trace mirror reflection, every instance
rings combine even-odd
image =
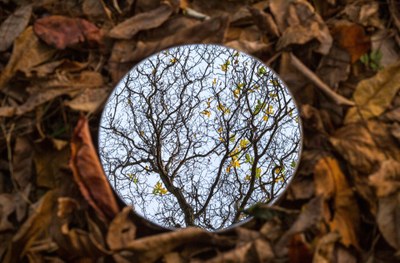
[[[99,148],[102,164],[112,186],[125,203],[133,206],[136,213],[159,225],[169,228],[196,226],[212,231],[228,227],[245,219],[244,209],[258,202],[271,203],[285,190],[297,166],[301,144],[301,135],[297,108],[289,92],[277,75],[256,59],[246,54],[226,47],[214,45],[187,45],[169,49],[152,56],[136,65],[119,83],[108,100],[101,119],[99,138]]]

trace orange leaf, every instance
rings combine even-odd
[[[334,39],[338,41],[339,46],[347,51],[351,57],[351,62],[353,63],[359,59],[363,55],[368,52],[371,47],[370,37],[366,35],[363,27],[359,25],[354,23],[344,22],[339,22],[333,27],[332,34],[334,35]]]
[[[110,185],[105,175],[94,147],[91,138],[87,119],[82,116],[79,120],[74,132],[71,144],[71,159],[69,165],[73,173],[74,179],[78,185],[83,196],[94,209],[99,216],[103,219],[112,219],[120,211]]]
[[[317,163],[314,168],[314,172],[316,188],[316,194],[323,197],[326,201],[325,219],[329,224],[332,232],[336,231],[339,232],[342,238],[341,241],[346,246],[352,245],[357,248],[359,248],[356,231],[359,223],[359,210],[351,188],[339,166],[337,160],[331,157],[322,157]],[[332,215],[330,215],[329,200],[333,200]]]

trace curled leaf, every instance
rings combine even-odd
[[[84,197],[102,219],[112,219],[118,213],[119,209],[111,188],[103,170],[91,139],[88,122],[85,117],[81,117],[75,129],[71,144],[71,157],[69,165],[73,173],[74,179],[78,185],[81,192]]]
[[[92,23],[84,19],[78,18],[71,18],[63,16],[53,15],[55,16],[50,16],[39,19],[36,21],[33,27],[35,33],[45,42],[50,45],[54,46],[58,49],[62,49],[82,43],[86,42],[90,44],[100,44],[102,40],[103,36],[102,32]]]
[[[114,27],[109,33],[108,36],[118,39],[131,39],[134,35],[140,31],[158,27],[166,21],[172,13],[173,10],[171,6],[166,4],[162,4],[157,8],[146,13],[141,13],[128,19]]]

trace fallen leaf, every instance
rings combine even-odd
[[[6,231],[14,228],[13,224],[10,222],[8,217],[14,212],[16,208],[15,205],[14,200],[14,196],[11,194],[4,193],[0,195],[0,232]]]
[[[13,157],[13,178],[18,185],[19,189],[24,189],[30,182],[32,176],[33,152],[33,148],[28,138],[24,137],[18,137],[15,144],[14,148]]]
[[[345,124],[369,119],[371,118],[380,116],[390,105],[394,97],[400,88],[400,63],[396,63],[378,72],[374,77],[360,81],[353,95],[353,99],[356,104],[357,105],[349,109],[345,117]]]
[[[172,7],[168,4],[162,4],[157,8],[147,12],[138,14],[128,19],[112,28],[108,35],[110,37],[118,39],[130,39],[140,31],[158,27],[161,25],[169,18],[173,11]]]
[[[64,103],[67,106],[76,111],[93,112],[95,112],[104,102],[107,98],[109,94],[108,90],[104,88],[100,88],[96,89],[86,89],[84,90],[71,100]]]
[[[310,244],[305,240],[304,234],[296,234],[290,239],[289,246],[289,250],[288,254],[289,258],[289,262],[292,263],[312,262],[312,256],[313,256]]]
[[[212,242],[212,235],[204,230],[199,228],[188,227],[188,228],[176,230],[175,232],[164,233],[157,235],[140,238],[130,242],[125,246],[124,250],[128,250],[135,253],[135,260],[138,262],[154,262],[161,257],[167,253],[178,247],[191,242],[195,242],[198,244],[204,242]]]
[[[337,21],[333,26],[332,33],[339,46],[344,49],[348,52],[351,58],[351,63],[355,62],[363,55],[368,52],[371,47],[371,42],[369,36],[366,35],[363,27],[355,23],[351,23],[347,21]]]
[[[74,176],[74,179],[84,197],[95,210],[98,215],[104,220],[110,220],[118,213],[119,209],[115,198],[113,192],[100,163],[100,161],[91,139],[88,122],[86,118],[82,116],[79,120],[74,132],[71,144],[71,158],[69,164]]]
[[[400,162],[392,159],[388,159],[383,161],[378,171],[373,174],[369,176],[370,184],[375,187],[378,197],[383,197],[394,194],[398,193],[400,189]]]
[[[396,147],[392,146],[397,144],[393,137],[391,136],[389,128],[386,124],[373,121],[369,121],[365,123],[351,124],[341,128],[329,139],[336,151],[343,156],[350,166],[363,174],[369,175],[378,168],[381,162],[389,158],[398,159],[400,155],[400,150]]]
[[[17,71],[21,71],[27,74],[30,72],[31,68],[47,61],[55,54],[55,50],[50,48],[42,43],[40,41],[36,36],[33,31],[32,27],[28,27],[22,34],[18,36],[14,42],[14,46],[12,54],[5,68],[0,74],[0,89],[5,87],[5,86],[14,75]]]
[[[97,45],[101,44],[103,37],[103,33],[93,23],[81,18],[72,18],[63,16],[53,15],[36,20],[33,27],[35,34],[39,36],[44,42],[57,48],[58,49],[64,49],[78,44],[87,42],[90,45]]]
[[[314,174],[316,189],[316,195],[321,196],[326,200],[325,213],[325,219],[329,224],[332,231],[338,231],[341,236],[341,242],[346,246],[352,245],[356,248],[360,248],[357,236],[359,221],[359,209],[352,190],[339,166],[337,160],[331,157],[324,157],[319,160],[315,166]],[[333,207],[329,210],[329,205],[331,199],[333,202]],[[329,214],[331,210],[333,214]]]
[[[25,29],[29,22],[31,16],[32,10],[32,5],[28,4],[23,6],[19,8],[4,21],[0,26],[0,52],[7,50],[11,46],[18,35]]]
[[[336,90],[339,88],[339,83],[347,80],[349,76],[350,72],[350,56],[346,51],[341,49],[334,44],[330,50],[328,55],[324,56],[321,60],[316,72],[319,77],[329,86]]]
[[[255,54],[259,52],[264,52],[270,50],[271,46],[267,44],[254,41],[239,40],[236,40],[225,43],[226,46],[237,50],[245,52],[249,54]]]
[[[127,244],[135,239],[136,235],[136,227],[130,219],[129,214],[133,211],[131,207],[127,206],[118,214],[115,217],[109,226],[107,236],[107,243],[110,249],[114,251],[124,249]]]
[[[257,239],[253,241],[245,243],[232,250],[222,253],[213,258],[209,260],[202,261],[206,263],[233,262],[268,262],[274,257],[274,253],[272,248],[270,244],[266,240],[262,239]]]
[[[281,34],[276,47],[279,50],[283,49],[288,46],[294,44],[304,44],[314,39],[316,39],[319,43],[319,47],[315,50],[322,54],[328,54],[332,44],[332,38],[328,29],[328,28],[322,19],[315,11],[311,4],[303,0],[291,1],[292,2],[272,0],[274,1],[270,1],[270,7],[271,11],[274,16]]]
[[[275,37],[279,37],[280,33],[278,28],[276,24],[271,15],[258,9],[254,7],[249,7],[248,9],[250,12],[254,21],[254,22],[261,31],[265,33],[268,33]]]
[[[371,36],[371,44],[372,42],[371,52],[377,52],[382,55],[382,57],[379,62],[379,66],[383,67],[384,68],[388,66],[396,63],[400,58],[399,54],[397,52],[397,45],[394,38],[388,29],[383,29],[378,31]]]
[[[288,245],[293,236],[297,234],[305,231],[314,226],[318,225],[322,218],[322,199],[319,197],[315,197],[308,202],[303,208],[301,212],[295,221],[291,226],[279,239],[275,246],[275,248],[277,255],[284,255],[288,253]]]
[[[186,43],[222,43],[225,31],[228,25],[228,16],[223,16],[209,19],[204,22],[197,24],[191,27],[186,28],[179,31],[174,34],[159,41],[153,42],[143,42],[141,41],[137,42],[136,47],[131,53],[126,55],[125,57],[121,57],[119,61],[110,61],[113,63],[124,63],[130,61],[138,61],[143,58],[169,47]]]
[[[41,233],[46,230],[50,223],[52,218],[52,212],[55,208],[57,197],[56,191],[49,191],[34,205],[35,209],[28,219],[22,224],[13,238],[11,243],[9,245],[5,255],[2,262],[10,262],[21,261],[25,257],[27,252],[36,239],[37,240]]]
[[[379,170],[370,176],[370,184],[376,188],[376,192],[378,197],[378,209],[376,219],[379,228],[383,236],[388,243],[398,251],[400,248],[400,228],[399,224],[400,220],[400,162],[390,159],[382,162]]]
[[[337,232],[329,232],[321,238],[317,240],[316,246],[313,258],[313,263],[329,263],[334,262],[334,251],[336,243],[340,240],[340,234]]]
[[[79,208],[79,204],[78,201],[72,198],[68,197],[59,197],[58,199],[58,203],[57,216],[60,218],[65,218],[71,214],[72,214],[72,212]]]
[[[90,18],[92,18],[91,20],[97,19],[101,20],[102,18],[103,20],[107,13],[106,11],[106,7],[102,4],[102,1],[94,0],[83,0],[82,6],[82,10],[85,15]]]
[[[59,176],[60,172],[63,167],[68,161],[70,154],[69,150],[67,147],[61,150],[56,150],[51,146],[49,147],[48,143],[44,142],[36,145],[33,158],[34,160],[36,175],[36,185],[40,187],[51,188],[55,187],[59,181]]]

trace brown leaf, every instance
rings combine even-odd
[[[357,237],[357,232],[359,221],[359,209],[352,190],[339,166],[337,160],[330,157],[322,157],[317,163],[315,167],[314,174],[316,189],[316,194],[323,197],[327,203],[325,214],[325,219],[329,224],[332,231],[338,231],[341,236],[341,242],[347,246],[353,245],[354,247],[359,248],[359,245]],[[332,215],[330,215],[330,211],[328,207],[330,200],[333,200]]]
[[[338,45],[333,45],[328,54],[322,58],[316,72],[319,77],[329,86],[336,90],[338,89],[339,83],[348,79],[350,72],[350,56],[346,51],[341,49],[336,46]]]
[[[29,74],[31,68],[47,61],[52,57],[56,50],[52,49],[40,42],[40,41],[34,33],[32,27],[28,27],[22,34],[18,36],[14,42],[14,46],[13,50],[12,55],[8,63],[4,69],[0,74],[0,89],[4,87],[17,71],[21,71],[25,73],[25,74]]]
[[[0,52],[7,50],[12,44],[17,36],[25,29],[29,22],[31,16],[32,10],[32,5],[28,4],[23,6],[19,8],[4,21],[0,26]]]
[[[289,245],[289,253],[288,251],[289,259],[290,263],[312,262],[312,252],[310,246],[306,241],[304,235],[305,234],[295,234],[291,239]]]
[[[70,167],[73,172],[75,182],[77,183],[81,192],[84,197],[102,219],[109,220],[113,218],[118,213],[119,209],[112,190],[101,166],[100,161],[92,142],[90,134],[88,122],[86,118],[82,116],[79,120],[74,132],[71,144],[71,158],[69,164]]]
[[[0,195],[0,232],[2,232],[8,230],[13,229],[13,225],[12,224],[9,220],[8,218],[15,210],[16,209],[14,201],[14,196],[11,194],[4,193]]]
[[[103,37],[103,33],[92,23],[84,19],[78,18],[71,18],[63,16],[54,15],[42,18],[36,20],[33,27],[35,34],[39,36],[44,42],[57,48],[58,49],[64,49],[67,47],[75,46],[75,45],[86,42],[90,45],[96,44],[97,45],[101,44]]]
[[[158,27],[164,23],[169,17],[173,11],[172,7],[168,4],[161,4],[158,8],[144,13],[141,13],[130,18],[112,28],[108,35],[110,37],[118,39],[130,39],[140,31]]]
[[[353,168],[364,174],[370,174],[378,168],[380,163],[388,158],[392,158],[398,160],[400,155],[400,149],[397,147],[392,147],[397,144],[391,135],[387,125],[386,124],[373,121],[369,121],[364,124],[363,123],[347,125],[338,130],[330,139],[330,141],[334,147]]]
[[[127,244],[135,239],[136,235],[136,227],[133,223],[129,217],[129,214],[132,213],[132,208],[127,206],[118,214],[115,217],[109,226],[107,236],[107,244],[111,250],[123,250]]]
[[[107,98],[109,94],[108,90],[104,88],[99,88],[97,89],[86,89],[84,90],[74,98],[71,100],[64,103],[67,106],[76,111],[93,112],[95,112],[99,107]]]
[[[374,77],[360,81],[353,95],[353,99],[357,105],[349,109],[345,117],[345,123],[350,123],[368,119],[379,116],[388,108],[400,88],[400,62],[387,67],[378,73]]]
[[[58,200],[58,207],[57,216],[60,218],[65,218],[71,214],[72,214],[72,212],[79,208],[79,204],[75,199],[68,197],[59,197]]]
[[[292,237],[297,234],[303,232],[312,227],[316,225],[321,221],[322,217],[322,199],[319,197],[317,197],[312,199],[305,205],[300,214],[292,226],[282,235],[278,241],[275,246],[275,250],[278,255],[285,255],[288,251],[288,245]]]
[[[21,260],[26,254],[28,250],[35,240],[37,240],[40,234],[44,232],[49,225],[53,217],[52,212],[55,208],[57,197],[56,191],[48,191],[35,205],[35,209],[28,219],[20,227],[17,233],[15,234],[11,243],[9,246],[4,258],[3,257],[3,262],[17,262]]]
[[[378,209],[376,218],[380,231],[387,242],[393,247],[398,250],[400,249],[400,172],[400,162],[390,159],[382,162],[380,169],[369,177],[371,186],[372,185],[376,188],[377,196],[379,197],[378,204]]]
[[[269,33],[273,36],[278,37],[280,34],[278,28],[271,15],[267,13],[263,12],[263,11],[253,7],[249,7],[248,9],[251,13],[254,22],[261,31],[265,33]]]
[[[260,239],[253,240],[255,241],[245,243],[236,248],[224,253],[221,253],[215,257],[211,259],[203,262],[210,263],[235,262],[268,262],[274,257],[274,253],[270,244],[266,240]]]
[[[20,189],[26,187],[30,182],[32,175],[33,153],[33,148],[29,140],[25,137],[18,137],[15,144],[13,156],[13,177],[17,184]]]
[[[317,241],[313,259],[313,263],[329,263],[334,262],[334,251],[336,242],[340,240],[340,234],[336,232],[329,232]]]
[[[187,227],[189,228],[182,229],[172,232],[160,234],[141,238],[130,242],[125,246],[125,250],[133,251],[135,254],[135,260],[138,262],[146,262],[150,263],[155,261],[165,254],[173,250],[178,247],[188,243],[195,242],[198,244],[204,242],[212,242],[212,235],[204,230],[197,228]]]
[[[218,17],[209,19],[204,22],[197,24],[191,27],[186,28],[179,31],[174,34],[159,41],[146,43],[141,41],[138,42],[135,49],[130,54],[126,54],[126,57],[121,57],[119,61],[112,61],[110,58],[110,62],[115,63],[122,63],[130,61],[138,61],[143,58],[155,53],[163,49],[176,45],[184,44],[189,43],[221,43],[223,40],[224,34],[228,24],[228,16]]]
[[[277,49],[283,49],[288,46],[294,44],[304,44],[314,39],[316,39],[320,44],[316,51],[322,54],[327,54],[331,48],[332,42],[332,38],[328,29],[328,28],[320,16],[315,12],[313,7],[307,2],[303,0],[289,2],[285,1],[272,0],[270,4],[271,11],[274,16],[280,31],[282,35],[277,44]]]
[[[396,194],[400,189],[400,163],[392,159],[388,159],[383,161],[378,171],[373,174],[369,176],[370,184],[376,188],[377,193],[378,197],[384,197],[392,194]]]

